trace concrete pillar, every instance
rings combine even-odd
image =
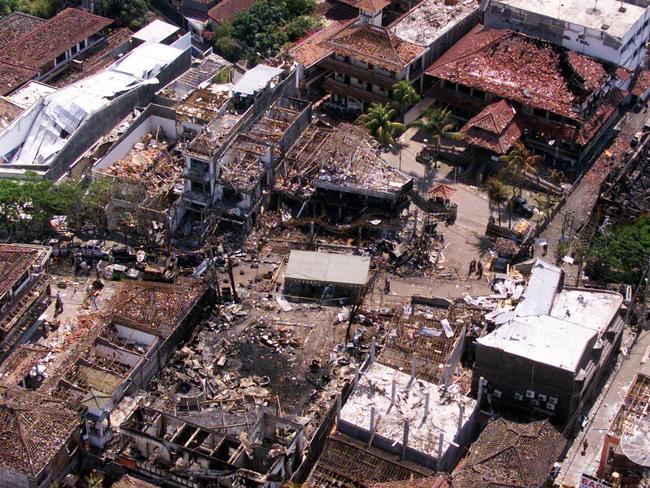
[[[353,385],[355,389],[357,388],[359,379],[359,366],[357,365],[355,370],[354,381]]]
[[[442,431],[439,435],[438,453],[437,460],[437,471],[441,471],[442,469],[443,446],[444,444],[444,434]]]
[[[394,374],[392,382],[391,395],[391,400],[388,411],[389,410],[390,410],[395,403],[396,397],[396,391],[397,387],[396,382],[396,377]]]
[[[373,336],[371,340],[370,355],[370,364],[374,363],[376,352],[376,338],[374,337]]]
[[[337,430],[339,429],[341,412],[341,395],[340,393],[337,397],[336,402],[336,426]]]
[[[458,428],[457,429],[459,436],[462,429],[464,413],[465,405],[461,403],[459,407]]]
[[[479,379],[477,397],[477,402],[480,409],[482,405],[482,401],[484,382],[484,377],[481,376]]]
[[[427,418],[429,413],[430,399],[430,392],[428,389],[425,394],[424,412],[424,416],[423,417],[425,420]]]
[[[376,414],[375,407],[371,405],[370,420],[370,425],[369,429],[370,435],[369,439],[368,446],[371,446],[375,435],[376,423]]]
[[[402,459],[405,459],[408,446],[409,428],[409,421],[405,419],[404,426],[403,436],[402,449]]]

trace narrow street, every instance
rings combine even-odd
[[[595,475],[598,468],[604,438],[621,405],[630,386],[637,373],[650,374],[650,362],[641,363],[650,349],[650,327],[647,323],[645,329],[640,335],[625,357],[620,353],[616,369],[611,375],[588,415],[586,428],[576,437],[563,463],[557,481],[560,486],[571,487],[579,486],[580,477],[582,473]],[[583,455],[583,444],[586,440],[588,446]]]

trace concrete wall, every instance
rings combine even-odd
[[[532,413],[537,410],[537,416],[544,416],[542,409],[534,406],[526,394],[528,390],[535,391],[535,399],[539,400],[539,394],[546,395],[547,399],[553,397],[558,399],[554,412],[547,412],[557,423],[563,424],[569,420],[571,414],[574,391],[574,374],[566,370],[535,362],[530,359],[509,354],[497,349],[476,344],[476,358],[473,370],[472,390],[473,394],[477,394],[479,377],[483,377],[488,383],[488,393],[490,393],[493,405],[521,413]],[[522,400],[514,399],[515,392],[524,395]],[[494,394],[494,389],[501,390],[501,398]],[[547,402],[540,402],[540,408]]]
[[[453,26],[433,42],[428,48],[425,54],[424,63],[425,69],[446,52],[451,47],[455,44],[476,25],[479,23],[482,13],[478,8],[464,19]]]
[[[164,107],[149,105],[143,114],[141,114],[121,137],[101,159],[94,165],[93,170],[104,170],[112,165],[117,161],[124,158],[139,140],[148,133],[155,132],[159,129],[166,138],[175,141],[177,136],[176,131],[175,111]]]
[[[36,484],[34,483],[30,483],[30,480],[28,476],[22,473],[17,472],[4,466],[0,467],[0,488],[30,488]]]

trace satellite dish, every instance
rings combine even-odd
[[[621,440],[621,448],[626,457],[635,463],[642,466],[650,467],[650,416],[646,416],[640,419],[636,427],[629,432],[624,434]]]

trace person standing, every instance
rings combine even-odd
[[[479,260],[477,264],[477,275],[479,280],[481,280],[483,275],[483,266],[481,261]]]
[[[474,259],[470,262],[469,266],[468,275],[466,276],[470,277],[476,270],[476,268],[477,264],[475,259]]]

